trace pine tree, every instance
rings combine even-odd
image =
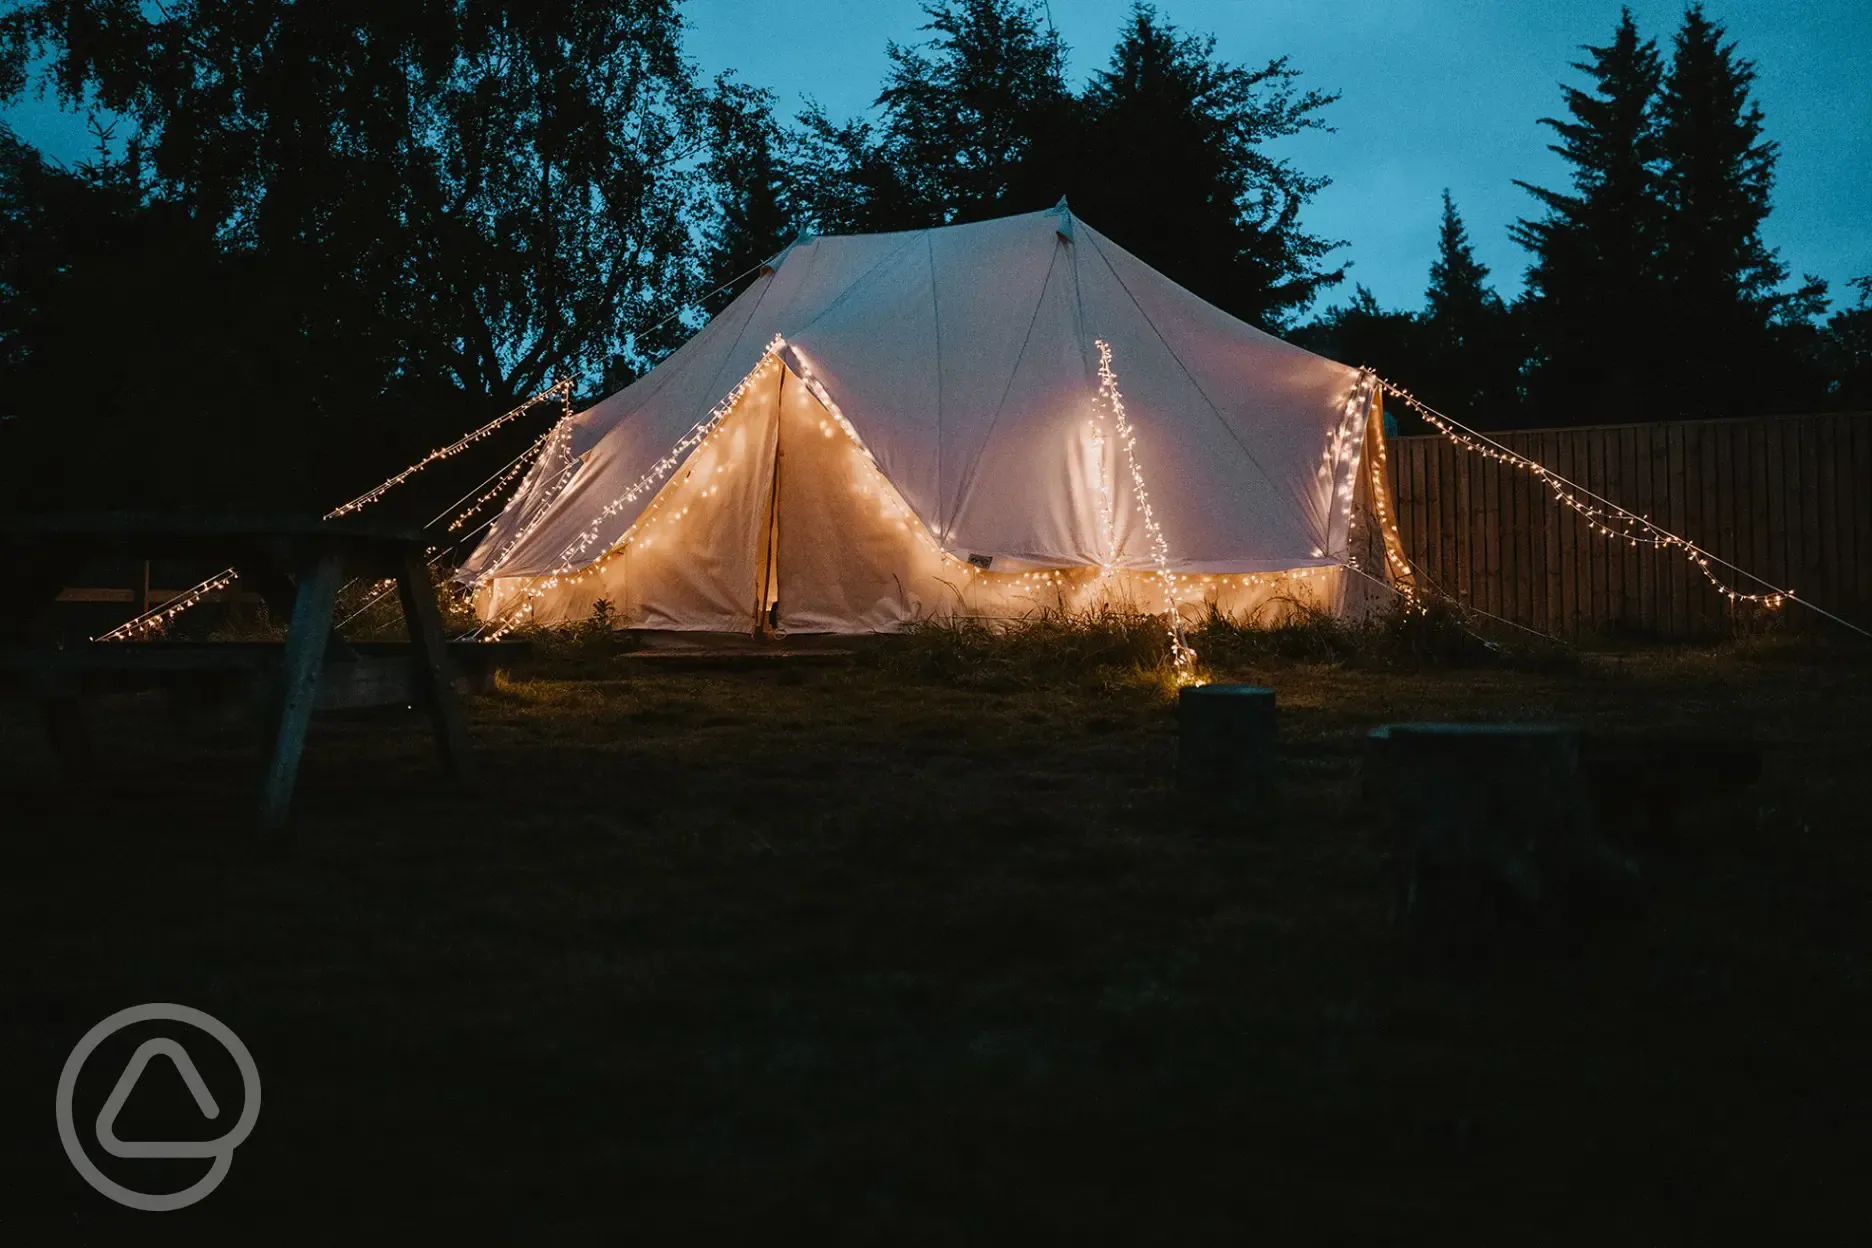
[[[1438,254],[1430,269],[1430,284],[1426,292],[1427,311],[1431,322],[1443,325],[1454,343],[1461,344],[1472,334],[1477,323],[1488,310],[1500,306],[1500,300],[1486,285],[1488,269],[1476,259],[1466,228],[1457,210],[1449,190],[1445,188],[1442,194],[1442,216],[1440,221]]]
[[[1849,283],[1859,294],[1856,305],[1835,314],[1828,320],[1816,351],[1828,406],[1837,410],[1856,411],[1872,410],[1872,276],[1860,276]]]
[[[1298,212],[1329,180],[1305,175],[1265,150],[1268,142],[1324,126],[1318,115],[1337,95],[1297,88],[1297,72],[1281,57],[1255,70],[1216,60],[1214,38],[1184,34],[1146,3],[1135,3],[1108,68],[1096,74],[1085,95],[1087,151],[1076,166],[1071,200],[1087,219],[1175,280],[1238,316],[1278,329],[1344,273],[1323,263],[1338,244],[1303,231]]]
[[[1551,148],[1572,166],[1570,191],[1551,190],[1520,182],[1547,210],[1542,219],[1517,222],[1510,235],[1535,255],[1527,275],[1526,312],[1537,347],[1530,378],[1531,403],[1543,419],[1556,422],[1634,418],[1646,415],[1657,390],[1652,352],[1661,300],[1654,254],[1659,235],[1657,169],[1660,154],[1656,102],[1662,71],[1655,41],[1642,38],[1629,9],[1624,9],[1609,44],[1584,48],[1589,58],[1572,66],[1590,78],[1590,88],[1562,87],[1570,119],[1541,118],[1560,138]]]
[[[1518,379],[1522,356],[1507,307],[1487,283],[1488,269],[1475,258],[1469,236],[1448,189],[1443,192],[1438,254],[1432,263],[1419,339],[1425,400],[1465,421],[1487,427],[1500,427],[1515,423],[1519,415]]]
[[[1760,231],[1770,211],[1777,145],[1763,138],[1764,116],[1750,94],[1755,75],[1753,63],[1738,56],[1722,25],[1708,18],[1699,4],[1691,4],[1677,33],[1659,107],[1661,225],[1656,253],[1667,300],[1660,362],[1676,377],[1696,376],[1696,408],[1751,412],[1808,398],[1789,394],[1790,362],[1777,342],[1777,322],[1790,315],[1799,320],[1825,289],[1780,293],[1789,272],[1763,240]]]

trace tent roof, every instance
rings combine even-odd
[[[559,565],[570,542],[610,505],[591,559],[623,535],[649,495],[616,504],[783,336],[795,372],[810,369],[910,507],[949,550],[1061,564],[1110,563],[1143,567],[1149,556],[1126,468],[1115,466],[1116,550],[1104,550],[1085,464],[1099,386],[1097,340],[1107,341],[1136,438],[1135,452],[1175,567],[1191,571],[1256,570],[1334,562],[1345,545],[1340,490],[1371,398],[1368,377],[1270,336],[1193,296],[1072,215],[1063,202],[1054,209],[955,226],[868,235],[803,237],[778,255],[740,296],[648,375],[573,418],[568,452],[579,459],[568,480],[544,460],[464,571],[482,573],[506,550],[499,575],[544,574]]]

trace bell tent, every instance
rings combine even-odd
[[[676,352],[631,386],[558,424],[502,514],[461,571],[490,630],[587,618],[601,599],[626,627],[729,632],[872,632],[933,616],[1007,617],[1117,605],[1153,612],[1252,614],[1304,602],[1341,613],[1359,610],[1404,573],[1387,495],[1376,378],[1280,341],[1204,303],[1074,217],[1063,202],[1053,210],[921,231],[802,239],[769,263],[747,289]]]

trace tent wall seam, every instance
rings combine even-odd
[[[1093,237],[1091,241],[1094,249],[1139,313],[1207,406],[1217,421],[1237,444],[1277,498],[1282,492],[1271,476],[1224,417],[1149,315]],[[1323,553],[1330,544],[1329,537],[1316,532],[1302,536],[1309,536],[1320,544]]]
[[[939,541],[946,547],[948,521],[944,514],[943,466],[944,460],[942,383],[943,379],[941,317],[933,243],[933,232],[925,232],[930,275],[935,357],[934,365],[936,397],[935,414],[936,442],[936,482],[937,532]]]
[[[1028,346],[1054,272],[1062,242],[1056,242],[1047,272],[1041,283],[1029,324],[992,418],[980,441],[980,448],[959,486],[953,515],[959,517],[969,498],[978,475],[982,456],[986,451],[993,433],[1004,412],[1006,400],[1025,357]]]

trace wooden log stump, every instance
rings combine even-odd
[[[1245,809],[1265,798],[1273,777],[1276,729],[1276,698],[1273,689],[1237,684],[1214,684],[1182,688],[1178,706],[1178,784],[1185,794]]]
[[[1509,922],[1636,905],[1638,877],[1635,865],[1600,837],[1580,763],[1580,737],[1576,731],[1555,725],[1389,724],[1371,733],[1366,772],[1367,791],[1389,813],[1397,920],[1448,935],[1483,935]]]

